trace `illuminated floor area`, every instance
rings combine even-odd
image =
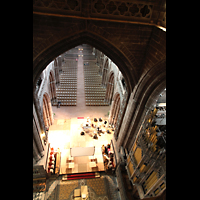
[[[107,145],[111,140],[113,136],[113,131],[109,134],[105,133],[100,136],[98,134],[98,139],[93,139],[89,133],[85,133],[82,137],[80,134],[82,130],[81,124],[86,122],[89,116],[92,124],[95,116],[97,118],[102,117],[103,121],[108,119],[108,114],[109,106],[103,106],[95,107],[95,112],[93,112],[94,107],[89,107],[85,108],[87,112],[83,112],[75,109],[77,107],[63,107],[58,108],[53,106],[53,112],[55,113],[53,125],[49,127],[49,138],[50,146],[55,148],[60,148],[61,154],[61,159],[60,174],[77,173],[83,172],[100,171],[104,171],[103,159],[101,149],[102,145]],[[75,147],[92,147],[95,146],[95,152],[94,156],[75,157],[72,164],[67,163],[67,160],[71,159],[70,154],[70,148]],[[98,168],[91,165],[90,159],[95,158],[97,159],[97,164]],[[103,126],[103,122],[96,122],[102,126],[103,130],[110,130],[112,129]],[[96,129],[91,128],[90,134]],[[78,119],[78,117],[84,117],[84,119]]]

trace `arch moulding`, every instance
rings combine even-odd
[[[90,31],[83,31],[78,33],[71,36],[68,36],[63,39],[59,40],[36,55],[33,60],[33,89],[36,82],[38,78],[41,73],[51,61],[61,54],[77,46],[85,43],[94,47],[105,54],[106,55],[116,64],[122,73],[124,77],[127,84],[128,93],[132,91],[137,81],[137,73],[129,59],[125,56],[125,54],[109,41],[102,37]]]

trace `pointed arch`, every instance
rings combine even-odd
[[[56,83],[57,86],[58,84],[59,86],[60,82],[59,69],[57,61],[57,59],[54,59],[54,68]]]
[[[53,120],[52,109],[49,95],[46,93],[43,95],[43,102],[42,106],[43,110],[43,118],[46,129],[47,128],[51,125],[53,124]]]
[[[114,90],[114,72],[113,71],[111,72],[110,73],[107,84],[106,83],[107,87],[106,88],[105,101],[109,103],[110,104],[111,104]]]
[[[49,86],[50,96],[51,102],[54,102],[55,101],[57,97],[56,92],[55,77],[53,72],[51,69],[49,76]]]
[[[110,58],[118,67],[122,73],[124,77],[127,84],[127,89],[129,93],[132,91],[138,79],[138,75],[136,69],[134,68],[133,67],[131,62],[125,54],[113,44],[105,38],[92,32],[88,30],[89,31],[83,31],[63,38],[58,40],[54,43],[53,43],[47,48],[36,55],[33,60],[33,92],[35,89],[34,87],[38,78],[41,73],[49,63],[57,57],[64,52],[69,50],[81,44],[88,44],[96,48]]]
[[[103,63],[104,59],[104,55],[101,51],[100,57],[99,70],[99,74],[102,75]]]
[[[166,86],[166,59],[164,59],[155,65],[141,77],[139,81],[132,94],[132,100],[130,100],[130,104],[132,105],[130,108],[129,115],[127,118],[126,123],[126,127],[120,132],[126,132],[126,138],[124,134],[121,138],[120,133],[119,136],[119,145],[123,145],[126,149],[131,147],[130,142],[132,137],[136,136],[136,135],[145,116],[145,114],[152,104],[155,104],[156,100],[161,92],[163,91]]]
[[[114,96],[111,110],[109,122],[112,126],[113,124],[115,128],[116,124],[118,117],[120,109],[120,95],[117,91]]]
[[[106,82],[108,70],[108,58],[107,58],[104,65],[103,69],[102,80],[102,85],[105,86],[106,86]]]

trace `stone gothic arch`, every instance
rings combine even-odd
[[[57,64],[57,59],[55,59],[54,62],[54,68],[56,83],[56,85],[59,85],[60,83],[59,71],[58,62]]]
[[[116,125],[116,121],[117,123],[118,116],[120,109],[120,95],[117,91],[114,96],[111,110],[109,123],[112,125],[114,125],[115,128]]]
[[[60,37],[58,41],[55,37],[56,42],[52,45],[50,45],[44,50],[40,52],[35,55],[34,53],[33,62],[33,92],[35,92],[35,85],[38,78],[45,67],[53,60],[64,52],[81,44],[88,44],[96,48],[107,56],[118,66],[124,77],[127,84],[127,89],[129,93],[132,91],[138,79],[138,75],[136,71],[136,67],[131,70],[130,70],[133,65],[133,64],[130,59],[126,56],[126,54],[113,44],[100,35],[95,34],[91,31],[81,31],[81,32],[71,35],[72,36],[67,35],[62,39],[61,40]],[[134,61],[134,67],[136,63]]]
[[[103,76],[102,75],[103,66],[104,58],[104,54],[101,52],[99,60],[99,73],[98,71],[99,75]]]
[[[52,109],[49,95],[46,93],[43,95],[43,118],[46,129],[47,128],[51,125],[53,124],[53,120]]]
[[[166,86],[166,59],[164,59],[155,65],[141,77],[137,85],[134,90],[130,96],[129,102],[127,107],[129,107],[129,111],[126,117],[123,119],[122,126],[118,135],[117,141],[118,145],[128,149],[129,150],[131,146],[130,142],[133,141],[134,138],[137,134],[140,128],[146,112],[148,111],[153,103],[155,104],[156,100],[161,92],[163,91]],[[120,134],[122,133],[127,133],[125,134]]]
[[[109,103],[110,104],[111,104],[114,90],[114,74],[113,70],[110,74],[109,79],[108,77],[108,81],[106,85],[107,85],[105,97],[105,101]]]
[[[49,76],[49,86],[50,96],[51,102],[54,102],[55,101],[57,97],[56,92],[56,88],[55,81],[56,83],[53,71],[51,69]]]
[[[102,76],[102,85],[105,86],[106,86],[106,82],[108,70],[108,58],[107,58],[104,65]]]

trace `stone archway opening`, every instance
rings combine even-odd
[[[120,94],[117,92],[114,96],[113,101],[113,105],[112,105],[110,118],[109,120],[111,124],[111,126],[112,124],[115,128],[118,117],[120,109]]]
[[[52,111],[50,99],[49,95],[45,93],[43,96],[43,117],[44,123],[46,128],[48,129],[53,123]]]
[[[111,72],[111,73],[108,79],[106,90],[105,101],[109,103],[110,104],[111,104],[114,90],[114,72]]]
[[[54,75],[52,70],[51,69],[49,76],[49,84],[50,98],[52,103],[56,101],[56,95],[57,97],[56,92],[56,83]]]
[[[38,55],[34,57],[33,64],[33,89],[35,92],[35,86],[38,79],[41,73],[46,67],[50,62],[63,53],[79,45],[83,44],[87,44],[94,47],[103,53],[103,54],[108,56],[119,68],[121,72],[122,73],[127,85],[127,89],[128,93],[131,93],[137,81],[137,73],[133,68],[130,72],[132,65],[131,63],[124,53],[119,49],[118,49],[114,46],[108,41],[101,37],[94,34],[90,32],[81,32],[81,33],[73,35],[72,37],[67,37],[59,41],[43,51]]]

